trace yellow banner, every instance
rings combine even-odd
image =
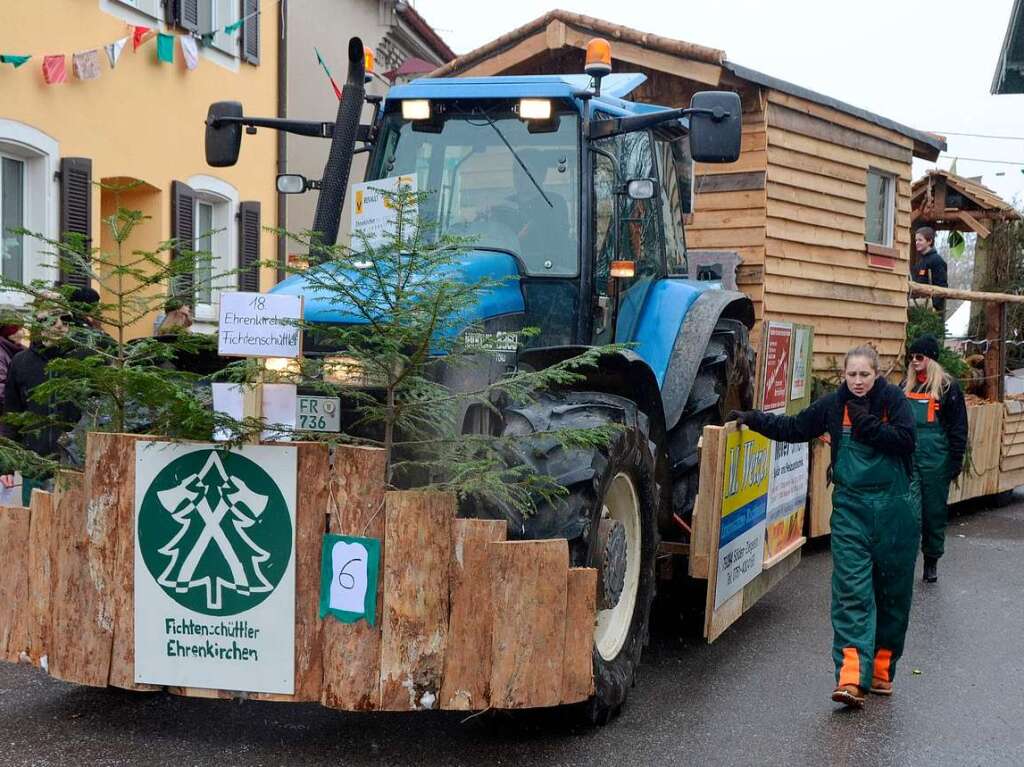
[[[744,427],[728,435],[727,440],[722,509],[723,518],[761,497],[765,496],[768,490],[770,455],[770,441],[765,437]]]

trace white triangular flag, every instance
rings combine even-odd
[[[105,46],[105,50],[112,69],[116,66],[118,60],[129,38],[126,36]]]
[[[197,68],[199,61],[199,54],[196,39],[190,36],[179,36],[181,50],[186,66],[189,70],[193,70]]]

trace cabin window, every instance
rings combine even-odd
[[[664,231],[666,256],[669,273],[686,274],[686,251],[683,227],[683,216],[692,212],[692,161],[689,155],[686,137],[670,138],[658,136],[656,142],[656,155],[659,175],[662,213],[662,223]]]
[[[895,211],[895,189],[896,181],[895,176],[870,168],[867,173],[867,181],[865,227],[865,240],[868,243],[892,248],[893,242]]]

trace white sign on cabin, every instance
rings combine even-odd
[[[351,227],[352,237],[351,247],[357,251],[365,244],[370,247],[378,247],[394,235],[398,217],[397,211],[381,191],[396,193],[403,190],[413,193],[417,192],[417,179],[415,175],[402,175],[352,185]]]
[[[218,352],[221,356],[298,358],[301,354],[302,333],[296,323],[302,319],[302,296],[239,292],[221,293],[220,301],[218,336]]]
[[[290,446],[246,446],[228,451],[214,444],[139,442],[136,448],[134,593],[135,681],[139,683],[256,692],[294,694],[295,655],[295,544],[297,449]]]

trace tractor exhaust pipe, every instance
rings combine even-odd
[[[313,261],[324,261],[325,257],[316,246],[330,247],[336,244],[342,209],[346,193],[365,94],[364,78],[365,74],[364,46],[360,38],[352,37],[348,46],[348,73],[339,105],[328,159],[323,173],[313,226],[313,241],[310,256]]]

